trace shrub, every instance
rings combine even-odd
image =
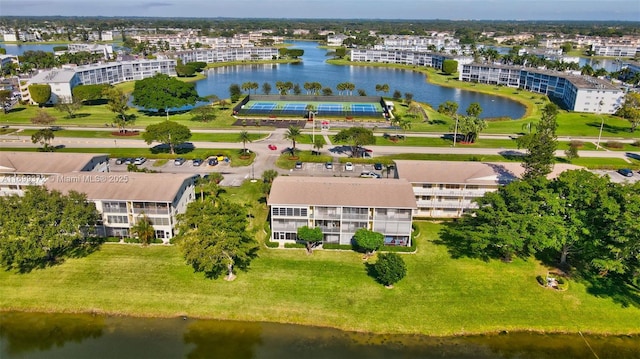
[[[536,279],[540,285],[545,286],[546,284],[545,280],[544,279],[541,275],[537,275],[539,276],[536,276]]]
[[[563,278],[557,278],[557,283],[560,284],[564,284],[565,282]]]
[[[570,147],[582,147],[584,146],[584,142],[579,140],[572,140],[570,143]]]
[[[139,238],[130,238],[128,237],[124,239],[124,242],[127,243],[140,243],[140,242]]]
[[[403,246],[381,246],[379,250],[383,252],[413,252],[417,249],[414,243],[413,245],[409,247]]]
[[[330,249],[349,250],[353,250],[353,246],[352,245],[348,245],[336,243],[324,243],[323,246],[324,249]]]
[[[396,283],[406,275],[406,265],[401,257],[395,253],[383,253],[378,256],[378,261],[373,266],[376,279],[381,283],[387,286],[390,286]]]
[[[120,242],[120,238],[118,237],[108,237],[103,240],[106,242]]]
[[[279,247],[279,243],[277,242],[271,241],[267,239],[266,241],[265,239],[265,245],[270,248],[275,248]]]
[[[306,248],[306,245],[301,243],[285,243],[285,248]]]
[[[640,139],[637,139],[631,144],[636,147],[640,147]]]
[[[611,148],[620,149],[624,147],[624,144],[620,142],[616,141],[608,141],[605,145],[606,147]]]

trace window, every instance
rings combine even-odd
[[[120,223],[127,224],[128,222],[128,217],[126,216],[113,216],[109,215],[111,216],[107,216],[107,223],[112,224]]]

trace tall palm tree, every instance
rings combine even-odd
[[[284,137],[287,139],[292,141],[292,150],[291,152],[292,156],[295,156],[296,150],[296,143],[300,138],[302,136],[301,132],[299,128],[295,126],[290,126]]]
[[[243,154],[246,154],[247,152],[246,147],[246,143],[248,142],[252,142],[252,141],[251,137],[247,131],[241,131],[239,135],[238,140],[242,142],[243,144]]]
[[[131,232],[138,237],[142,245],[145,246],[149,245],[155,236],[155,230],[149,217],[143,212],[138,216],[135,225],[131,228]]]

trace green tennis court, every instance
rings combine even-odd
[[[234,108],[234,115],[241,115],[257,116],[264,115],[272,117],[276,115],[289,116],[298,116],[307,117],[311,111],[315,116],[334,117],[362,117],[387,118],[389,112],[384,101],[381,97],[353,96],[291,96],[251,95],[246,98]]]

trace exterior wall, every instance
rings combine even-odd
[[[412,183],[418,209],[415,213],[415,217],[434,218],[459,218],[463,214],[470,209],[478,208],[476,204],[472,202],[475,198],[483,197],[485,193],[497,191],[499,185],[480,185],[458,184],[428,183]]]
[[[229,48],[207,49],[203,49],[188,51],[183,51],[176,53],[176,58],[180,59],[183,63],[196,62],[205,62],[209,63],[237,61],[266,60],[272,60],[273,58],[278,56],[278,48],[252,47],[248,48]]]
[[[139,80],[154,76],[155,74],[160,73],[170,76],[176,76],[175,68],[176,64],[175,60],[170,59],[166,60],[147,60],[119,62],[100,64],[96,64],[85,66],[80,66],[75,69],[81,83],[85,85],[104,84],[116,84],[122,82]]]
[[[635,57],[636,53],[640,50],[638,46],[632,45],[606,45],[592,44],[591,49],[594,53],[595,56],[602,56],[625,57]]]
[[[537,71],[533,69],[486,65],[482,64],[464,64],[459,75],[461,81],[475,82],[521,88],[528,91],[544,94],[559,99],[568,110],[593,113],[604,113],[613,114],[623,101],[624,94],[622,90],[614,88],[603,86],[595,79],[583,78],[579,80],[587,85],[578,87],[569,77],[562,73],[555,74],[550,72]]]
[[[271,240],[281,242],[291,242],[296,240],[298,228],[306,225],[310,227],[320,227],[323,231],[325,243],[336,243],[350,245],[354,234],[359,228],[365,228],[382,233],[385,237],[385,245],[392,245],[411,246],[412,209],[394,208],[371,208],[367,207],[327,206],[281,206],[273,205],[271,209]]]

